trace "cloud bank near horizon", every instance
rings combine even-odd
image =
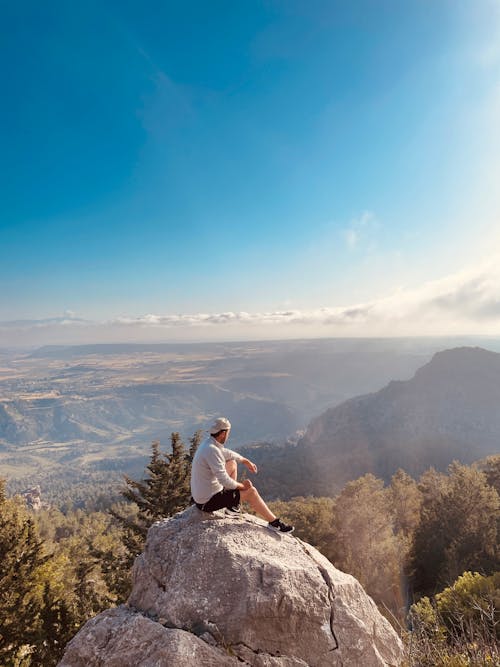
[[[263,312],[231,311],[216,313],[174,314],[148,314],[136,317],[120,317],[98,321],[76,317],[75,313],[68,311],[61,317],[0,322],[0,344],[10,346],[18,344],[34,345],[38,344],[82,342],[199,339],[213,340],[247,336],[251,338],[306,336],[385,336],[408,335],[485,334],[500,334],[500,257],[495,257],[472,269],[468,269],[422,285],[413,289],[402,287],[385,296],[362,303],[333,307],[329,306],[313,309],[292,309]]]

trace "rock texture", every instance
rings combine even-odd
[[[254,667],[321,667],[329,665],[348,667],[378,667],[400,665],[402,650],[399,638],[355,579],[333,567],[317,550],[296,538],[270,532],[263,521],[249,515],[226,517],[222,513],[204,514],[193,507],[169,519],[154,524],[149,532],[145,551],[136,561],[133,573],[133,591],[126,606],[105,612],[88,622],[68,645],[60,667],[134,667],[250,665]]]
[[[124,607],[120,607],[105,612],[88,622],[68,646],[63,659],[60,665],[82,666],[131,667],[157,667],[171,665],[182,667],[202,666],[207,667],[226,667],[234,666],[234,659],[224,651],[212,646],[190,633],[182,630],[168,628],[144,616]]]

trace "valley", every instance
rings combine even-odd
[[[172,431],[179,431],[185,442],[217,413],[229,416],[234,426],[231,436],[231,446],[237,448],[259,444],[272,449],[272,460],[287,444],[293,447],[302,437],[311,420],[357,396],[377,391],[392,381],[408,381],[439,349],[462,341],[437,339],[322,339],[314,340],[187,344],[48,346],[22,353],[6,350],[0,351],[0,476],[8,480],[10,488],[16,490],[35,484],[55,486],[89,481],[106,484],[121,478],[121,474],[141,475],[153,440],[158,440],[167,448]]]

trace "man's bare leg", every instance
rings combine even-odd
[[[263,518],[270,522],[275,520],[276,518],[260,495],[255,487],[251,487],[250,489],[244,490],[240,490],[240,495],[242,500],[249,503],[253,510]]]
[[[249,490],[240,490],[240,496],[242,501],[248,502],[254,511],[267,521],[273,521],[277,518],[270,510],[264,500],[263,500],[255,487],[251,487]],[[226,461],[226,470],[228,474],[232,479],[237,480],[237,462],[233,460]]]

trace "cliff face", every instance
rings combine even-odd
[[[309,472],[314,481],[314,494],[327,495],[340,488],[348,481],[369,472],[388,480],[399,467],[416,477],[431,466],[443,471],[455,458],[466,464],[497,452],[500,433],[500,354],[476,348],[459,348],[438,353],[408,381],[391,383],[378,392],[354,398],[327,411],[311,422],[297,450],[311,463]]]
[[[399,665],[401,660],[401,643],[390,625],[354,578],[337,570],[317,550],[294,537],[270,532],[262,521],[251,516],[227,517],[219,513],[207,515],[193,507],[169,519],[156,523],[149,531],[145,552],[137,559],[133,573],[133,590],[127,605],[107,611],[88,622],[68,645],[59,667],[138,667],[251,665],[255,667],[277,667],[342,665],[346,667],[369,667]]]

